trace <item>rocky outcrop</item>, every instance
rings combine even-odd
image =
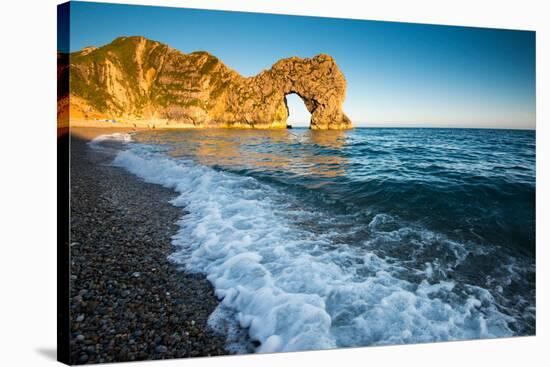
[[[342,110],[346,89],[345,78],[332,57],[324,54],[309,58],[294,57],[280,60],[270,68],[253,77],[244,77],[228,67],[216,57],[206,52],[196,52],[185,54],[166,45],[140,37],[120,37],[110,44],[99,48],[90,47],[70,55],[69,67],[60,73],[69,73],[70,83],[70,119],[131,121],[135,124],[145,123],[160,127],[193,127],[276,128],[286,128],[288,115],[286,95],[295,93],[301,97],[311,114],[311,129],[350,129],[352,124]]]

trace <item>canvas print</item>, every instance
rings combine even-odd
[[[536,335],[535,281],[535,31],[513,30],[84,2],[69,2],[58,6],[58,305],[59,360],[78,364],[425,343]]]

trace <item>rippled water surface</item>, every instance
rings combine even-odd
[[[134,134],[114,162],[148,181],[164,185],[181,194],[174,202],[190,213],[182,217],[172,260],[192,271],[206,273],[223,302],[211,319],[213,326],[239,324],[259,345],[257,351],[280,351],[449,340],[535,334],[535,131],[458,129],[360,129],[322,132],[299,129],[280,131],[207,130],[142,132]],[[239,352],[239,340],[231,340],[232,331],[225,326],[229,345]]]

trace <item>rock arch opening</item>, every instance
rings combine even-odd
[[[305,100],[297,92],[291,92],[286,94],[284,98],[288,117],[287,120],[287,126],[292,127],[309,127],[311,122],[311,111],[308,110]]]

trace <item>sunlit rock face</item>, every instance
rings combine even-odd
[[[342,107],[345,98],[346,86],[346,80],[332,57],[322,54],[309,59],[294,57],[280,60],[269,69],[254,77],[247,79],[246,83],[260,91],[256,96],[260,103],[257,110],[244,111],[247,113],[258,113],[276,117],[265,120],[257,119],[268,123],[272,120],[282,120],[286,123],[288,115],[285,95],[293,93],[299,95],[304,102],[307,109],[312,114],[310,128],[315,129],[345,129],[351,127],[351,122],[343,112]]]
[[[161,128],[176,127],[256,128],[261,129],[286,128],[289,113],[286,103],[286,95],[295,93],[300,96],[311,115],[311,129],[347,129],[353,126],[342,110],[346,89],[346,80],[332,57],[324,54],[304,59],[295,57],[280,60],[270,68],[252,77],[244,77],[207,52],[196,52],[185,54],[166,45],[140,37],[122,37],[101,48],[88,48],[70,55],[69,67],[61,71],[70,75],[70,117],[85,120],[110,119]]]

